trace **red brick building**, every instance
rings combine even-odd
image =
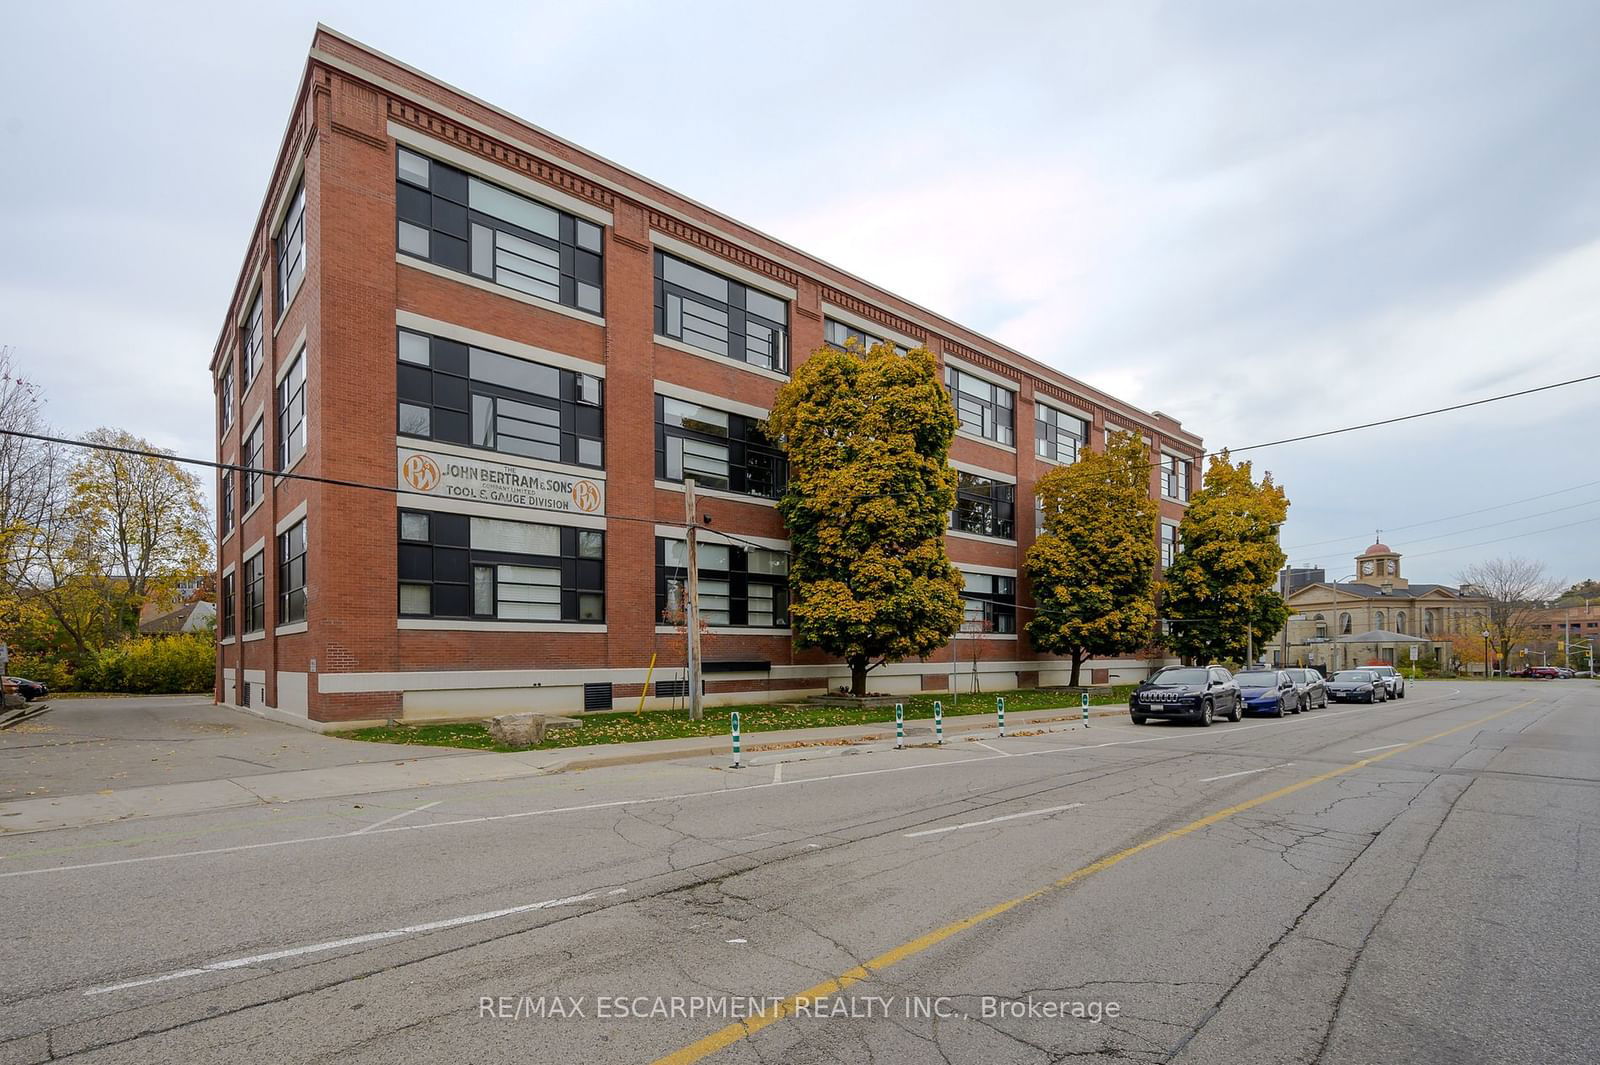
[[[963,425],[952,454],[963,484],[947,547],[969,583],[968,615],[989,631],[964,636],[931,661],[894,664],[872,674],[874,690],[915,691],[978,683],[986,690],[1060,680],[1063,664],[1029,649],[1019,560],[1034,536],[1034,479],[1119,428],[1139,431],[1169,466],[1151,472],[1166,531],[1180,518],[1202,442],[1166,416],[1139,410],[320,26],[212,360],[221,460],[303,476],[233,475],[220,480],[218,700],[312,722],[630,705],[644,690],[652,654],[657,658],[647,706],[682,697],[683,634],[669,623],[681,591],[685,475],[697,479],[707,530],[700,565],[708,703],[816,691],[845,681],[843,665],[793,648],[786,624],[786,534],[775,508],[784,461],[761,435],[761,422],[792,367],[821,345],[856,336],[927,347],[940,356]],[[1105,680],[1138,663],[1097,663]]]

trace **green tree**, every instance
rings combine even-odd
[[[954,500],[955,476],[947,462],[956,423],[954,408],[943,387],[937,359],[924,348],[900,355],[890,345],[876,344],[870,350],[822,348],[812,355],[778,393],[768,426],[788,454],[789,480],[779,508],[791,534],[790,615],[796,642],[842,658],[851,668],[852,692],[864,696],[868,671],[886,662],[926,656],[947,643],[962,623],[962,582],[945,555],[944,535]]]
[[[1268,473],[1259,484],[1253,480],[1250,462],[1233,463],[1226,452],[1211,459],[1202,488],[1193,495],[1179,530],[1181,552],[1165,574],[1163,610],[1174,621],[1166,641],[1177,654],[1201,664],[1228,659],[1243,659],[1250,643],[1259,648],[1276,635],[1287,621],[1288,612],[1274,585],[1286,558],[1278,542],[1278,529],[1287,516],[1288,499]]]
[[[1128,654],[1148,644],[1155,626],[1155,568],[1159,559],[1155,535],[1158,511],[1149,491],[1149,454],[1139,438],[1130,433],[1116,433],[1104,452],[1083,451],[1078,462],[1051,470],[1036,484],[1044,515],[1044,531],[1027,553],[1026,564],[1037,609],[1026,630],[1036,650],[1072,657],[1071,685],[1079,685],[1082,662],[1093,656]]]

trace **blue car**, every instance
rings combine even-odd
[[[1302,710],[1298,687],[1285,671],[1280,670],[1258,669],[1236,673],[1233,679],[1238,684],[1245,712],[1282,717],[1286,711],[1298,714]]]

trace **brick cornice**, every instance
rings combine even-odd
[[[823,301],[845,309],[862,317],[879,323],[904,335],[926,343],[929,338],[928,330],[917,324],[878,307],[839,289],[823,284],[821,288],[821,297]]]
[[[793,287],[799,287],[801,277],[797,272],[772,260],[715,236],[691,224],[653,209],[648,209],[648,221],[651,228],[694,245],[720,258],[726,259]]]
[[[521,151],[499,140],[463,126],[414,103],[388,96],[387,111],[389,119],[478,155],[497,164],[521,172],[534,179],[609,210],[614,207],[617,197],[609,190],[554,164]]]

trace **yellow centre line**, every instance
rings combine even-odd
[[[652,1065],[691,1065],[797,1012],[797,1006],[835,995],[879,972],[926,951],[960,933],[1024,905],[1061,890],[1143,852],[1215,824],[1240,813],[1468,729],[1474,728],[1528,706],[1537,700],[1530,699],[1509,708],[1300,781],[1218,811],[1076,869],[1049,884],[953,922],[885,952],[830,979],[791,996],[763,1014],[727,1026],[656,1061]]]

